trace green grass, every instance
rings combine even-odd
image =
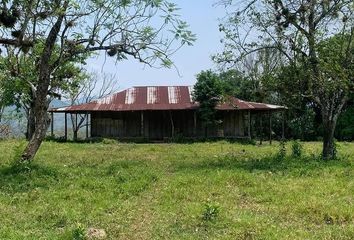
[[[320,152],[321,143],[306,143],[304,149],[305,157],[294,159],[290,157],[280,161],[274,157],[278,150],[278,144],[258,146],[235,144],[224,142],[185,144],[82,144],[45,142],[33,164],[28,168],[17,168],[11,167],[13,159],[19,152],[20,141],[0,141],[0,239],[73,239],[74,234],[88,228],[104,229],[107,233],[108,239],[354,239],[354,143],[339,143],[340,160],[324,162],[316,159]],[[288,156],[292,148],[288,145]]]

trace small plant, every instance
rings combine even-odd
[[[24,141],[20,141],[18,145],[14,147],[13,152],[13,163],[14,167],[18,167],[20,166],[26,168],[27,168],[30,163],[31,162],[26,162],[22,163],[21,161],[23,150],[25,147],[26,142]]]
[[[296,140],[292,142],[292,157],[296,158],[300,158],[302,156],[303,152],[303,146],[300,141]]]
[[[106,138],[105,137],[102,141],[103,144],[116,144],[118,141],[114,139]]]
[[[85,240],[86,238],[85,228],[80,224],[77,224],[76,228],[73,230],[72,234],[73,240]]]
[[[283,140],[281,140],[279,146],[278,154],[277,155],[277,159],[279,160],[283,160],[286,156],[286,142]]]
[[[182,143],[186,142],[186,139],[182,133],[176,133],[171,140],[172,142],[177,143]]]
[[[219,212],[219,206],[217,204],[213,204],[209,202],[205,204],[204,213],[203,211],[202,217],[203,221],[211,221],[215,220],[218,216]]]

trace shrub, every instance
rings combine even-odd
[[[25,148],[26,142],[24,141],[20,141],[18,145],[14,146],[13,151],[13,163],[14,167],[18,167],[18,165],[20,165],[26,167],[30,162],[25,161],[27,162],[22,163],[21,160],[23,152],[23,151]]]
[[[302,156],[303,152],[303,146],[301,142],[297,140],[296,140],[292,142],[292,147],[291,145],[292,151],[292,157],[296,158],[300,158]]]
[[[283,160],[286,156],[286,143],[283,139],[281,142],[280,140],[279,148],[277,156],[278,161],[279,160]]]
[[[102,141],[103,144],[116,144],[119,142],[117,140],[108,138],[103,138]]]
[[[204,213],[203,211],[202,217],[203,221],[212,221],[216,219],[219,213],[219,206],[217,204],[213,204],[209,202],[205,204]]]
[[[85,228],[80,224],[77,224],[76,228],[73,230],[72,234],[73,240],[85,240],[86,238]]]

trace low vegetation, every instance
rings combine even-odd
[[[26,144],[14,140],[0,141],[0,239],[86,239],[88,230],[99,234],[107,239],[354,239],[354,143],[337,143],[339,159],[330,161],[320,161],[321,143],[288,143],[283,147],[279,147],[279,143],[259,146],[225,142],[182,144],[126,144],[110,142],[89,144],[45,142],[32,165],[17,167],[12,165],[14,159]]]

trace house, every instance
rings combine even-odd
[[[104,98],[93,101],[89,103],[50,110],[51,114],[60,112],[65,114],[65,138],[67,138],[67,114],[86,114],[89,116],[87,122],[86,137],[102,137],[108,138],[129,139],[164,140],[177,137],[192,138],[216,137],[221,138],[251,138],[251,116],[256,113],[265,113],[269,114],[276,111],[282,111],[286,107],[262,103],[248,102],[232,97],[228,98],[223,102],[217,105],[217,113],[222,121],[220,125],[209,129],[205,128],[198,114],[199,103],[193,101],[192,94],[193,86],[151,86],[149,87],[133,87]],[[89,135],[89,125],[90,127],[90,136]]]

